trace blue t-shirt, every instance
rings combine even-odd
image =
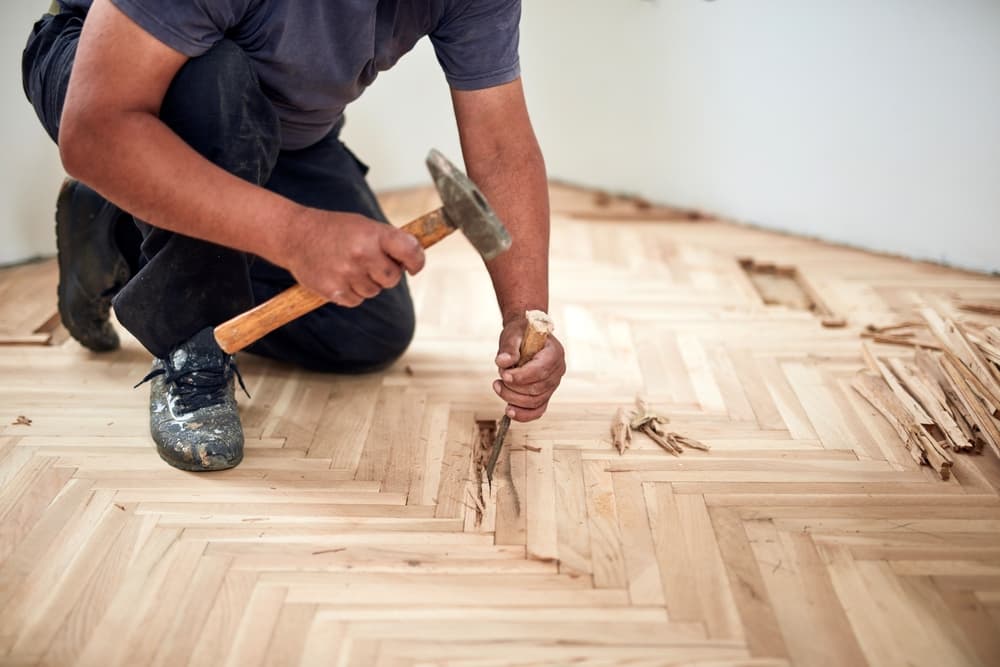
[[[379,72],[389,69],[424,36],[429,35],[450,87],[465,90],[487,88],[512,81],[520,75],[518,53],[520,0],[173,0],[112,0],[115,5],[148,33],[185,56],[198,57],[223,38],[232,40],[250,56],[264,91],[274,105],[281,120],[283,149],[297,149],[311,145],[326,135],[342,117],[344,108],[374,81]],[[92,0],[61,0],[64,7],[87,8]]]

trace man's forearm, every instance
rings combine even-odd
[[[511,249],[487,264],[502,316],[505,323],[531,309],[548,310],[549,205],[546,172],[541,152],[533,136],[501,149],[489,157],[467,159],[468,174],[475,181],[510,233],[513,241]]]
[[[288,200],[240,179],[212,164],[189,147],[154,115],[142,112],[127,112],[111,118],[82,118],[74,120],[62,128],[60,140],[64,164],[71,174],[87,183],[129,212],[152,225],[259,255],[279,264],[285,260],[283,244],[288,235],[283,226],[295,219],[299,206]]]
[[[505,324],[529,309],[548,310],[548,294],[549,204],[544,161],[528,116],[521,80],[517,79],[507,84],[476,91],[452,90],[452,96],[466,168],[511,234],[513,243],[511,249],[490,262],[488,267]]]

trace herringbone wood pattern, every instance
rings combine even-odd
[[[660,221],[616,207],[595,208],[590,194],[554,189],[552,313],[571,368],[544,421],[512,428],[494,492],[481,507],[473,464],[480,420],[497,418],[501,407],[490,389],[498,321],[487,277],[473,251],[457,237],[429,251],[426,271],[412,281],[420,325],[408,355],[385,373],[352,378],[313,374],[246,356],[240,362],[253,399],[241,401],[249,448],[243,465],[229,472],[197,475],[174,470],[158,460],[148,436],[146,391],[128,388],[148,370],[148,356],[132,339],[113,355],[91,355],[55,332],[43,337],[44,314],[26,313],[23,303],[54,302],[52,270],[9,270],[0,277],[0,293],[37,295],[0,304],[0,331],[15,344],[0,348],[0,663],[12,665],[292,665],[497,667],[511,665],[1000,665],[1000,463],[992,455],[960,456],[947,483],[909,458],[892,429],[849,385],[862,363],[858,333],[865,324],[904,320],[922,303],[956,315],[951,300],[997,297],[1000,280],[711,221]],[[823,328],[814,314],[764,304],[736,259],[792,265],[848,328]],[[640,434],[624,457],[611,448],[608,429],[617,406],[630,405],[637,393],[671,419],[671,428],[713,447],[674,458]],[[433,194],[418,191],[388,196],[385,207],[398,223],[433,206]]]

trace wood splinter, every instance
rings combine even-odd
[[[706,444],[698,440],[673,432],[668,432],[666,437],[670,442],[676,446],[682,446],[703,451],[710,451],[710,447]]]
[[[614,420],[611,426],[611,432],[612,442],[620,454],[624,454],[625,450],[631,448],[631,430],[630,421],[625,409],[619,406],[615,414]]]

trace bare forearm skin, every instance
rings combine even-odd
[[[288,250],[284,241],[290,237],[287,227],[304,213],[303,207],[234,176],[211,163],[188,146],[153,114],[141,111],[96,114],[77,113],[61,128],[60,143],[64,166],[71,175],[89,184],[110,200],[151,225],[258,255],[280,265],[286,265]]]
[[[479,186],[509,231],[513,241],[511,249],[487,264],[504,323],[521,316],[528,310],[536,309],[548,312],[549,207],[546,174],[542,156],[536,144],[533,150],[526,153],[498,154],[493,165],[469,166],[470,176]]]
[[[548,310],[549,201],[544,160],[531,126],[524,103],[520,81],[515,81],[477,99],[475,107],[462,100],[461,94],[454,95],[463,151],[469,176],[479,187],[510,233],[513,241],[510,249],[487,264],[504,323],[523,316],[526,309]]]

